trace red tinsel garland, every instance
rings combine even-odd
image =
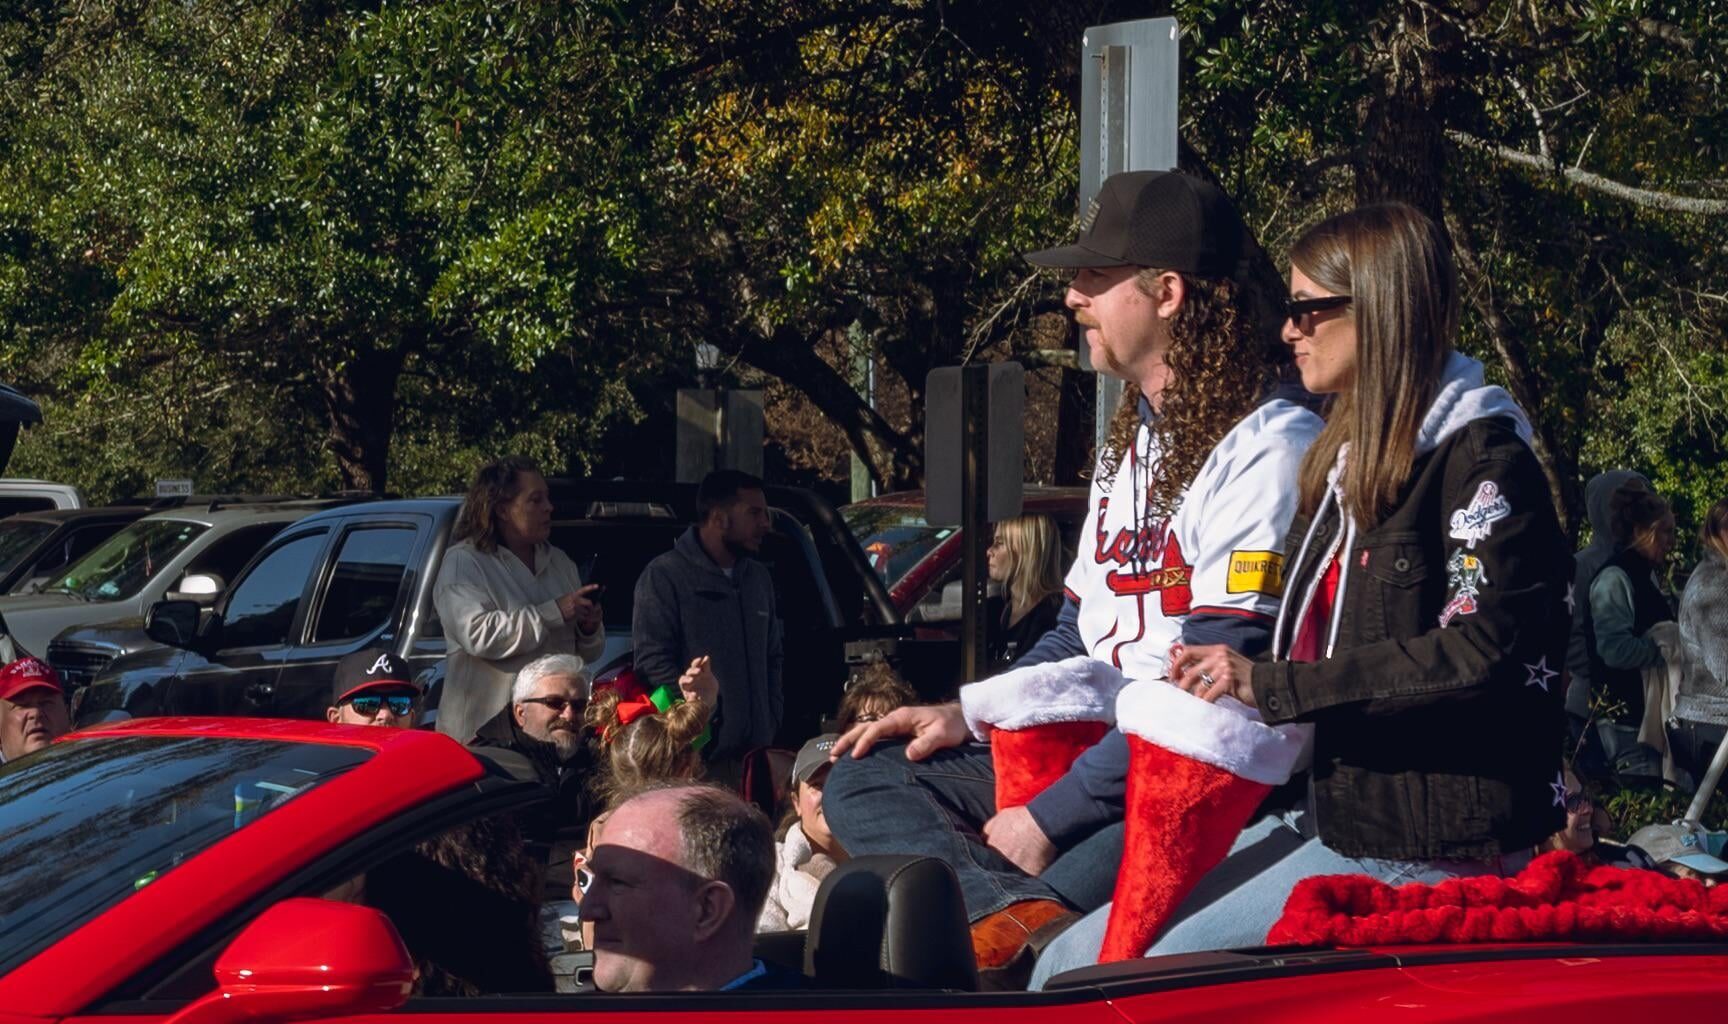
[[[1434,884],[1390,885],[1366,876],[1346,875],[1313,877],[1298,883],[1267,940],[1269,944],[1368,946],[1404,944],[1642,939],[1687,940],[1728,940],[1728,886],[1707,887],[1699,881],[1678,879],[1654,871],[1589,865],[1573,854],[1559,850],[1536,858],[1520,873],[1507,879],[1493,876],[1453,879]]]

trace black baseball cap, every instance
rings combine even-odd
[[[356,652],[341,659],[334,670],[333,705],[338,705],[366,690],[382,688],[398,689],[406,687],[419,691],[419,686],[414,682],[412,668],[406,660],[383,648],[372,648]]]
[[[1106,179],[1081,218],[1079,236],[1074,244],[1027,254],[1027,261],[1038,267],[1070,269],[1139,266],[1216,278],[1237,277],[1247,248],[1248,230],[1230,199],[1217,186],[1178,171],[1134,171],[1115,174]]]

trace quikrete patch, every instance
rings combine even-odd
[[[1227,582],[1227,593],[1234,594],[1253,592],[1275,597],[1280,596],[1282,591],[1282,579],[1283,557],[1280,553],[1271,551],[1231,551]]]

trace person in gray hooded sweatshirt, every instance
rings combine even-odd
[[[1456,351],[1459,295],[1449,244],[1434,221],[1405,204],[1376,204],[1328,218],[1292,246],[1291,292],[1283,334],[1309,391],[1333,396],[1325,426],[1302,465],[1300,507],[1283,548],[1290,556],[1271,654],[1254,661],[1222,645],[1189,646],[1170,661],[1170,682],[1211,702],[1232,696],[1273,725],[1296,723],[1312,729],[1311,816],[1294,851],[1269,865],[1241,845],[1196,888],[1216,895],[1207,906],[1181,906],[1148,956],[1264,944],[1297,881],[1318,875],[1351,874],[1398,882],[1516,873],[1531,859],[1533,847],[1563,825],[1561,662],[1569,621],[1563,601],[1572,561],[1523,412],[1503,389],[1485,385],[1482,365]],[[1039,961],[1033,981],[1097,957],[1108,913],[1094,914],[1056,938]]]
[[[702,750],[714,773],[724,777],[750,749],[771,744],[783,718],[782,661],[782,626],[777,613],[773,583],[767,568],[754,558],[772,526],[762,480],[734,469],[710,472],[698,486],[696,523],[675,541],[673,549],[648,563],[635,586],[632,628],[635,670],[651,690],[662,685],[675,686],[695,658],[706,655],[720,686],[711,742]]]

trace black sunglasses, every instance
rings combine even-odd
[[[374,717],[387,705],[397,718],[405,717],[412,712],[419,698],[412,695],[368,695],[364,694],[350,698],[346,703],[358,714],[364,717]]]
[[[1302,299],[1286,298],[1283,305],[1286,318],[1293,322],[1300,323],[1302,319],[1310,314],[1349,305],[1353,300],[1353,296],[1341,295],[1334,295]]]
[[[547,696],[523,699],[520,703],[538,704],[545,707],[554,715],[562,714],[566,708],[575,707],[579,713],[585,708],[587,700],[569,700],[560,696]]]

